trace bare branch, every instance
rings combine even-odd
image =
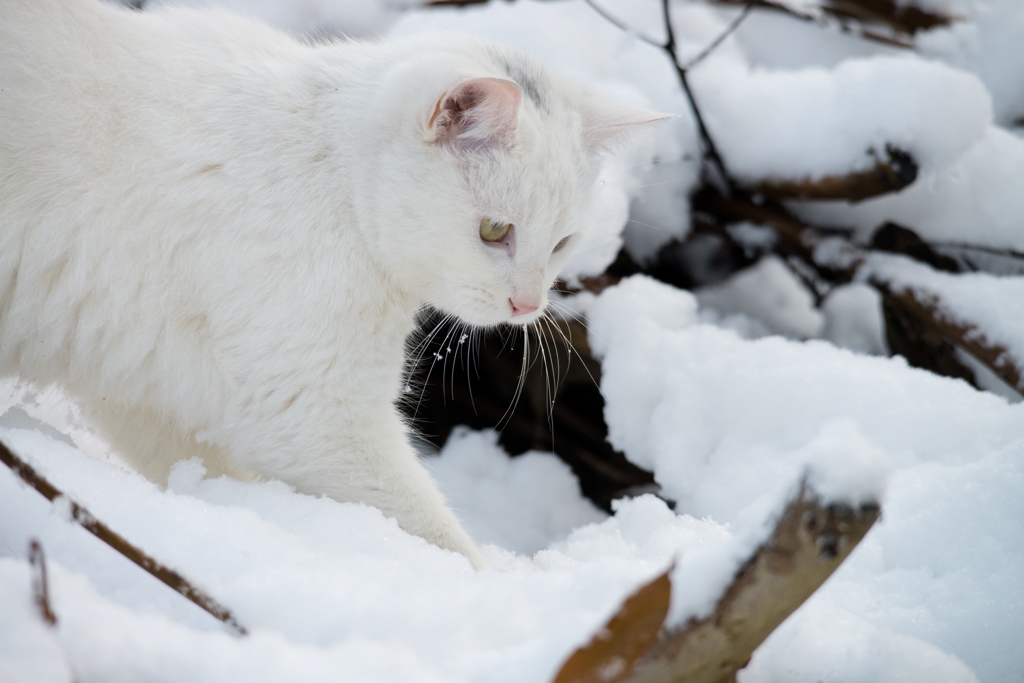
[[[593,0],[584,0],[591,8],[609,22],[621,30],[634,37],[657,48],[663,49],[667,46],[665,43],[654,39],[639,32],[632,27],[617,18],[605,10]]]
[[[32,539],[29,544],[28,560],[33,570],[32,582],[33,586],[34,601],[44,622],[51,626],[56,626],[57,622],[56,616],[50,605],[46,564],[43,549],[38,539]]]
[[[93,516],[89,511],[68,498],[58,489],[39,474],[26,462],[0,442],[0,461],[6,465],[24,482],[52,502],[62,497],[70,503],[71,519],[119,553],[168,586],[219,620],[225,623],[241,636],[247,634],[246,629],[239,624],[229,610],[178,573],[159,562],[129,542]]]
[[[734,196],[743,194],[739,186],[731,176],[709,132],[688,80],[688,69],[680,65],[676,49],[676,41],[671,19],[670,0],[662,0],[663,18],[667,38],[663,48],[671,60],[696,121],[705,156],[730,195]],[[726,29],[720,37],[713,41],[710,47],[699,55],[701,60],[723,41],[739,24],[735,23]],[[747,11],[741,15],[741,20],[746,17]]]
[[[748,1],[746,5],[737,17],[731,22],[727,28],[696,56],[689,61],[683,68],[689,70],[695,67],[714,51],[725,39],[735,32],[748,16],[753,8],[753,3]]]
[[[608,21],[620,29],[637,38],[664,51],[671,61],[695,118],[705,157],[730,195],[742,193],[741,189],[728,172],[725,164],[709,132],[688,80],[688,69],[696,66],[717,48],[727,37],[733,33],[748,15],[750,10],[749,4],[735,20],[687,65],[681,65],[676,51],[676,41],[671,19],[670,0],[662,0],[662,12],[666,38],[663,43],[640,34],[626,24],[603,9],[593,0],[585,0],[589,6]]]

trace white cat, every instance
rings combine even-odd
[[[589,221],[588,210],[602,149],[631,129],[666,117],[605,100],[555,76],[513,50],[456,36],[374,43],[303,44],[263,25],[217,11],[134,12],[91,0],[0,0],[0,372],[64,386],[113,445],[154,481],[164,480],[173,462],[199,454],[210,472],[281,479],[300,491],[375,505],[410,532],[467,556],[477,568],[485,563],[414,454],[395,404],[402,382],[404,343],[425,303],[475,325],[528,324],[542,314],[547,290]]]

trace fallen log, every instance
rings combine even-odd
[[[682,625],[659,630],[667,613],[671,598],[670,570],[637,590],[591,641],[574,652],[559,671],[554,683],[721,683],[734,680],[735,673],[747,665],[753,652],[778,626],[817,590],[848,556],[880,516],[880,507],[872,502],[856,508],[838,504],[825,504],[804,484],[795,498],[787,505],[769,539],[743,564],[709,616],[690,619]],[[639,646],[648,642],[652,644],[642,653]]]

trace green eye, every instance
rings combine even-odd
[[[499,222],[486,217],[481,219],[479,230],[481,239],[487,242],[496,242],[500,241],[506,237],[513,226],[509,223]]]

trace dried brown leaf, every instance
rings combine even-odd
[[[626,679],[638,659],[644,655],[655,643],[667,615],[671,596],[671,583],[669,577],[670,569],[643,586],[627,598],[615,615],[598,631],[588,643],[575,651],[564,664],[553,683],[617,683]]]

